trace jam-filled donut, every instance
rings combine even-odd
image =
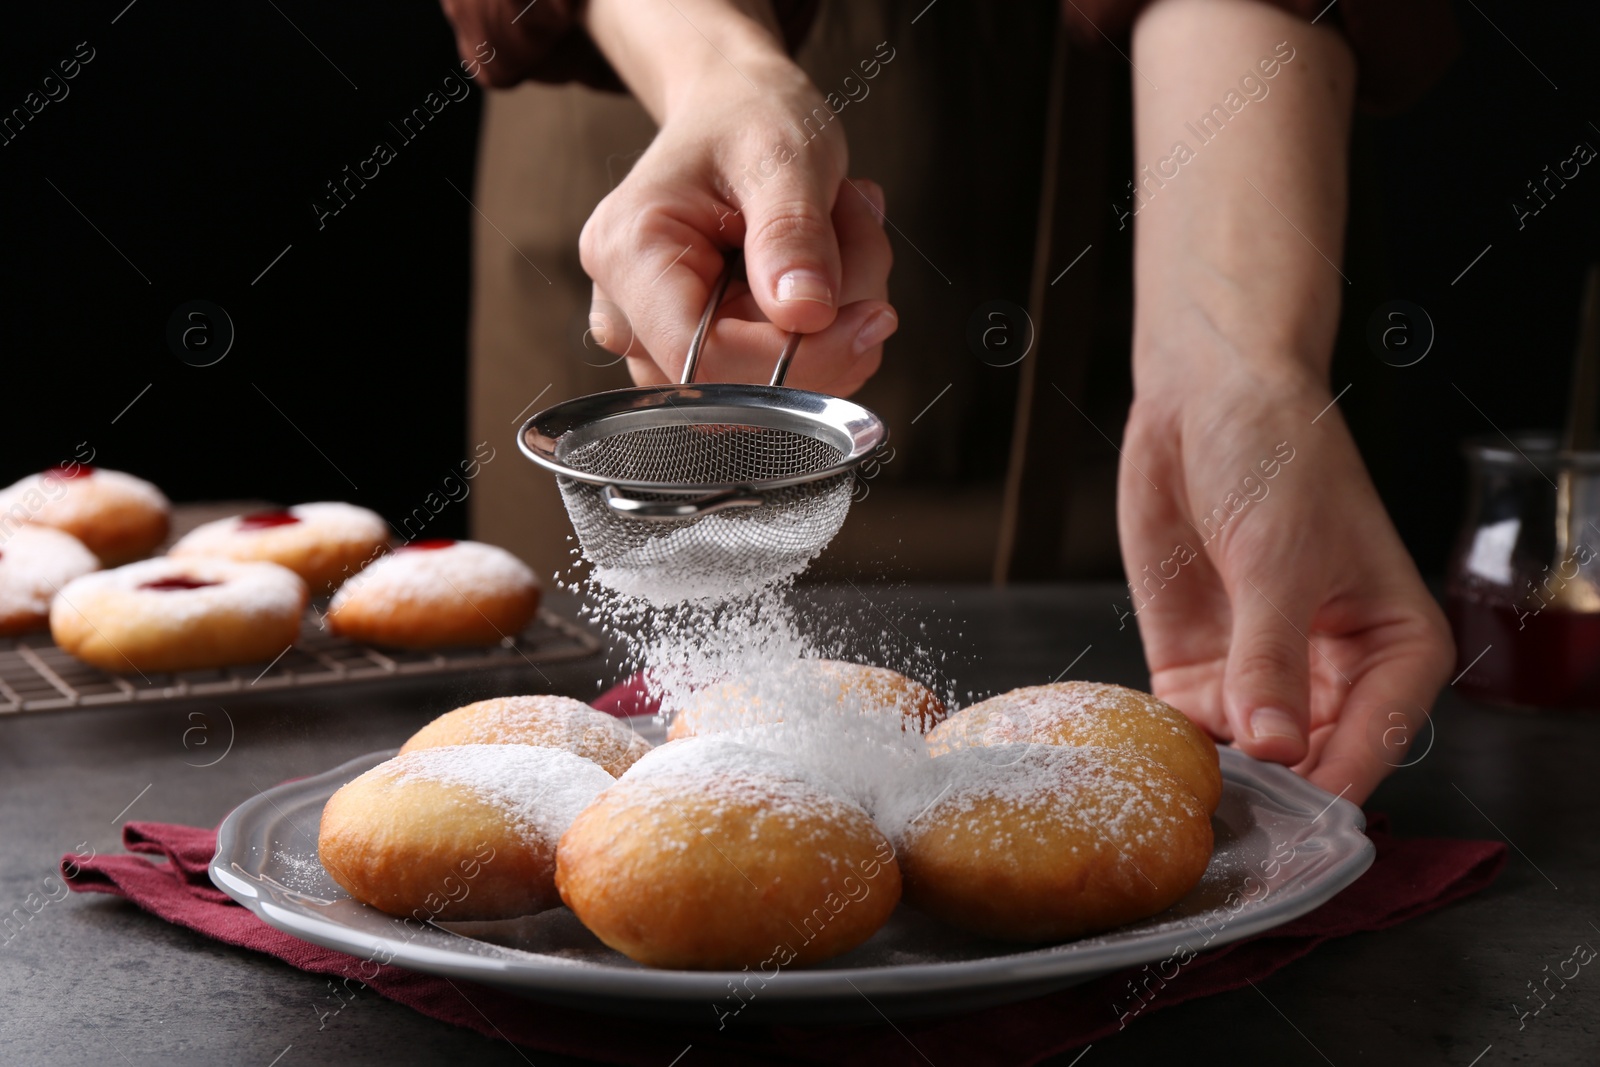
[[[863,809],[840,796],[827,780],[778,755],[712,736],[672,741],[646,755],[577,817],[560,842],[555,880],[563,901],[601,941],[641,963],[655,967],[765,971],[817,962],[854,948],[873,934],[892,912],[900,896],[900,872],[891,846]]]
[[[491,645],[519,634],[537,612],[541,591],[533,571],[506,550],[482,543],[441,539],[413,542],[378,560],[340,587],[330,603],[326,621],[331,631],[357,641],[408,648],[429,648],[459,645]]]
[[[365,508],[337,502],[318,502],[230,517],[203,524],[179,539],[168,552],[173,557],[204,557],[273,562],[295,571],[316,595],[327,593],[383,552],[389,541],[389,529],[380,515]]]
[[[531,914],[560,904],[554,885],[557,842],[580,811],[614,780],[595,763],[563,750],[505,743],[431,748],[404,753],[362,774],[335,793],[324,806],[319,833],[319,858],[326,871],[352,896],[389,914],[458,920],[496,920]]]
[[[1223,788],[1215,742],[1181,712],[1150,694],[1111,684],[1072,681],[1017,689],[967,707],[930,732],[927,743],[935,755],[958,748],[1029,742],[1039,744],[1100,747],[1121,750],[1150,759],[1184,782],[1201,802],[1208,814],[1216,810]]]
[[[48,624],[50,604],[55,594],[73,580],[99,568],[97,558],[71,534],[46,526],[24,525],[0,542],[0,636],[10,636],[41,628]]]
[[[932,690],[912,679],[884,667],[822,659],[798,661],[781,672],[720,682],[693,693],[675,713],[668,731],[669,740],[782,721],[787,716],[811,714],[815,717],[845,713],[898,716],[907,730],[923,735],[946,718],[946,706]]]
[[[961,748],[929,761],[919,784],[900,798],[900,813],[887,821],[898,843],[907,903],[953,925],[988,937],[1023,942],[1059,941],[1131,922],[1160,912],[1190,893],[1203,875],[1214,847],[1209,815],[1182,782],[1148,760],[1118,750],[1022,744],[1004,756],[993,748]]]
[[[0,514],[7,523],[32,523],[64,530],[77,538],[106,566],[114,566],[149,555],[168,536],[171,506],[162,492],[149,482],[128,474],[72,462],[24,478],[0,491]]]
[[[573,698],[545,695],[497,697],[467,705],[436,718],[411,737],[401,749],[402,753],[434,747],[470,744],[520,744],[562,749],[593,761],[614,776],[620,776],[653,746],[617,718],[599,711]]]
[[[112,672],[154,672],[211,668],[273,659],[296,641],[308,596],[304,583],[292,572],[275,564],[205,559],[176,560],[163,557],[82,576],[65,586],[50,607],[51,635],[61,648],[90,664]]]

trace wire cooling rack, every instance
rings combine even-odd
[[[577,624],[551,612],[542,610],[534,622],[515,638],[489,648],[461,648],[419,652],[371,648],[331,635],[322,629],[315,614],[307,613],[300,639],[273,662],[226,668],[173,673],[114,675],[81,662],[55,646],[47,632],[0,640],[0,715],[83,707],[102,707],[277,689],[331,686],[398,677],[434,676],[487,668],[545,664],[582,658],[601,650],[601,641]]]

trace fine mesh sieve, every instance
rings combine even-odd
[[[849,510],[854,470],[881,447],[888,433],[880,418],[862,406],[828,395],[782,387],[800,335],[790,335],[768,385],[692,382],[707,331],[732,274],[731,266],[715,287],[690,346],[681,384],[621,389],[573,399],[537,413],[522,428],[518,443],[526,456],[554,473],[586,558],[607,572],[608,585],[672,599],[678,591],[713,589],[728,594],[756,588],[799,571],[833,539]]]

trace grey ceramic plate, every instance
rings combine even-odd
[[[1311,785],[1288,770],[1223,748],[1224,796],[1213,821],[1217,848],[1200,886],[1161,915],[1097,936],[1046,947],[1021,947],[969,938],[902,907],[869,942],[816,968],[783,971],[766,983],[740,986],[760,990],[748,1007],[765,1018],[828,1019],[948,1012],[1030,997],[1132,966],[1181,967],[1189,952],[1203,951],[1273,928],[1318,907],[1362,874],[1375,856],[1359,808]],[[394,753],[378,751],[309,778],[277,786],[244,802],[222,822],[210,876],[217,886],[274,927],[313,943],[414,970],[468,979],[533,997],[611,1013],[710,1020],[741,1005],[729,988],[746,973],[650,970],[601,945],[565,908],[522,919],[496,922],[408,924],[353,900],[330,879],[317,860],[316,836],[323,804],[340,786]],[[639,731],[657,740],[661,728],[639,718]]]

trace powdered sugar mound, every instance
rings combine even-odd
[[[464,744],[492,743],[491,739],[510,733],[549,727],[551,732],[567,738],[606,737],[625,747],[643,739],[618,719],[573,698],[551,695],[527,695],[495,698],[467,706],[475,712],[466,721],[466,725],[457,727]]]
[[[462,598],[473,600],[537,587],[538,583],[532,571],[513,554],[495,546],[465,540],[438,548],[402,549],[379,559],[345,582],[330,601],[329,612],[334,614],[355,595],[378,598],[402,611],[414,604],[425,605]]]
[[[314,502],[288,507],[285,512],[299,521],[294,523],[256,527],[240,522],[247,516],[233,516],[202,524],[183,536],[173,547],[172,554],[226,554],[242,545],[259,546],[296,541],[308,537],[342,543],[364,544],[388,541],[388,525],[378,514],[368,509],[341,502]]]
[[[611,771],[628,766],[652,745],[623,721],[571,698],[551,695],[527,695],[495,698],[459,708],[433,721],[407,742],[407,749],[466,744],[496,744],[519,743],[545,747],[558,747],[583,755]]]
[[[1149,828],[1175,828],[1181,813],[1197,811],[1193,797],[1159,766],[1142,758],[1102,748],[1011,744],[958,750],[928,761],[903,778],[876,813],[881,830],[898,844],[925,823],[973,819],[979,807],[998,801],[1017,814],[1013,824],[1023,831],[1040,821],[1070,819],[1119,847],[1132,847]]]
[[[924,710],[933,715],[936,709],[923,702],[932,695],[914,682],[886,669],[832,660],[807,658],[792,661],[778,660],[749,665],[745,671],[689,694],[676,710],[695,733],[708,733],[801,717],[871,717],[891,720],[895,726],[921,731]]]
[[[302,611],[307,598],[303,581],[291,571],[274,563],[197,558],[179,560],[159,557],[79,577],[62,588],[56,610],[66,607],[92,616],[101,602],[115,600],[124,605],[129,598],[137,598],[142,608],[156,612],[175,623],[201,620],[219,613],[276,619]],[[209,584],[190,589],[145,589],[146,584],[188,579]]]
[[[583,809],[616,780],[597,764],[566,751],[526,745],[455,745],[403,753],[382,766],[397,782],[420,781],[441,782],[463,787],[501,812],[522,838],[554,845]]]
[[[739,728],[716,736],[785,756],[805,768],[836,783],[845,795],[874,816],[892,802],[892,798],[929,758],[921,736],[904,730],[895,719],[854,715],[835,709],[828,713]]]
[[[751,797],[761,801],[766,811],[822,815],[865,812],[832,777],[779,753],[718,736],[685,738],[662,745],[643,757],[618,779],[619,784],[638,783],[674,790],[681,788],[709,797]]]
[[[1019,733],[1015,740],[1022,740],[1048,725],[1090,712],[1128,712],[1130,708],[1157,717],[1171,717],[1179,713],[1151,695],[1112,684],[1071,681],[1015,689],[988,699],[977,706],[1002,716],[1020,729],[1029,729],[1030,733]]]
[[[722,736],[789,757],[801,765],[838,783],[853,800],[872,813],[908,766],[928,760],[925,743],[894,700],[878,704],[883,695],[875,687],[848,686],[839,673],[820,661],[808,659],[750,664],[739,674],[700,690],[688,698],[698,733]]]
[[[11,618],[45,615],[57,591],[76,578],[96,570],[99,565],[97,558],[72,535],[46,526],[25,525],[17,528],[0,546],[0,624]]]
[[[27,516],[26,520],[52,526],[75,526],[101,515],[105,508],[132,505],[164,511],[171,506],[163,493],[151,483],[130,474],[99,468],[90,468],[67,478],[55,469],[27,476],[0,491],[0,513],[11,514],[18,508]]]

